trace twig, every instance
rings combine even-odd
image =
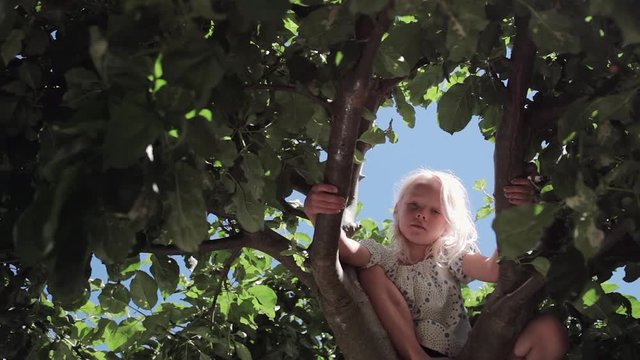
[[[237,249],[245,247],[252,248],[263,252],[271,256],[282,264],[314,292],[317,291],[317,287],[311,275],[301,269],[291,257],[281,254],[292,246],[297,247],[294,243],[272,230],[264,230],[254,233],[241,232],[227,237],[214,240],[205,240],[199,247],[198,253],[206,253],[219,250],[232,249]],[[185,254],[182,250],[172,245],[153,245],[140,252],[147,252],[168,255],[181,255]],[[301,247],[299,250],[304,251]]]
[[[233,251],[228,259],[224,262],[223,269],[220,275],[218,285],[210,308],[211,314],[211,323],[215,323],[215,309],[217,304],[217,300],[222,290],[223,285],[225,284],[228,278],[228,274],[232,265],[241,253],[242,249],[238,248]]]
[[[298,208],[296,208],[284,199],[279,199],[280,204],[283,206],[285,212],[298,217],[300,218],[307,219],[306,213]]]
[[[310,99],[324,108],[331,114],[333,110],[332,103],[327,100],[321,97],[310,94],[306,92],[303,92],[294,86],[290,85],[266,84],[255,84],[244,87],[249,90],[262,91],[278,91],[289,92],[304,96]]]

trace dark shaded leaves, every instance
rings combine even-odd
[[[158,288],[155,280],[145,272],[141,271],[136,271],[135,276],[131,282],[130,288],[131,298],[134,303],[144,309],[151,309],[156,304],[158,299],[157,294]]]
[[[206,239],[208,228],[208,224],[206,220],[206,209],[203,197],[201,173],[189,165],[181,162],[177,164],[174,172],[175,190],[168,193],[167,200],[171,209],[167,219],[167,236],[177,247],[186,252],[196,252],[201,242]]]

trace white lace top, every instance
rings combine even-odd
[[[364,247],[368,249],[371,254],[371,259],[365,267],[380,265],[390,279],[398,288],[403,295],[409,306],[415,325],[417,338],[422,345],[451,357],[455,357],[463,347],[471,329],[461,293],[460,284],[470,281],[462,272],[462,258],[455,259],[449,267],[439,266],[432,257],[411,265],[402,264],[394,254],[393,250],[378,243],[374,240],[369,239],[361,242]]]

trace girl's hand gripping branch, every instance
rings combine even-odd
[[[338,214],[345,208],[346,202],[344,198],[337,194],[338,188],[329,184],[314,184],[312,187],[305,200],[304,211],[311,222],[315,225],[317,214]]]
[[[529,204],[536,202],[536,188],[528,178],[520,177],[519,178],[515,178],[510,181],[511,185],[506,185],[503,189],[505,196],[510,203],[514,205]]]
[[[463,257],[463,272],[471,278],[487,282],[497,282],[499,274],[498,254],[496,250],[491,257],[487,257],[480,254],[469,254]],[[529,179],[523,177],[521,178],[515,178],[510,181],[511,185],[507,185],[503,189],[505,196],[510,203],[514,205],[531,204],[536,201],[536,189]]]
[[[338,189],[335,186],[327,184],[315,184],[312,187],[305,200],[304,211],[311,222],[315,225],[317,214],[338,214],[345,208],[346,202],[344,198],[337,194]],[[365,266],[369,261],[371,255],[368,250],[357,242],[347,237],[345,233],[341,230],[339,242],[339,252],[340,260],[350,265],[358,267]]]

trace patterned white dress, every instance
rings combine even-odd
[[[460,284],[471,280],[462,273],[462,257],[455,259],[449,267],[440,266],[430,257],[418,263],[409,265],[402,264],[390,248],[384,246],[371,239],[367,239],[360,243],[370,251],[371,257],[365,268],[376,265],[380,265],[390,279],[398,288],[408,303],[414,323],[418,340],[422,345],[451,357],[455,357],[463,347],[471,329],[460,288]]]

